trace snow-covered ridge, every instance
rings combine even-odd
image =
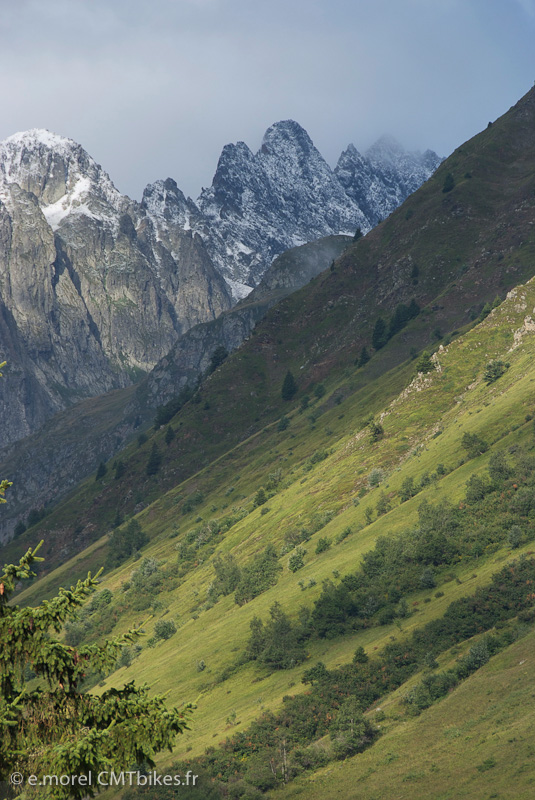
[[[110,178],[78,143],[44,129],[33,129],[25,132],[16,133],[0,143],[0,183],[4,185],[15,183],[25,190],[34,193],[46,218],[53,229],[57,229],[65,218],[72,214],[80,214],[112,224],[114,215],[119,211],[123,203],[123,197],[114,186]]]
[[[388,215],[431,175],[442,160],[434,152],[408,153],[390,136],[382,137],[363,157],[352,144],[342,154],[334,171],[327,163],[316,148],[307,132],[294,120],[285,120],[274,124],[266,131],[260,149],[254,155],[244,142],[224,146],[211,187],[203,190],[196,204],[202,215],[192,225],[203,237],[214,262],[226,278],[251,286],[256,284],[273,259],[286,249],[331,234],[354,234],[358,227],[364,233]]]
[[[240,299],[258,282],[275,257],[288,248],[331,234],[353,234],[359,227],[364,233],[388,215],[436,169],[441,160],[434,152],[408,153],[390,136],[381,137],[363,156],[351,143],[342,154],[335,168],[331,168],[314,145],[306,130],[293,120],[283,120],[268,127],[258,152],[253,153],[244,142],[224,145],[210,188],[203,189],[197,201],[185,197],[173,179],[160,180],[146,187],[140,205],[119,194],[106,172],[73,140],[42,129],[17,133],[0,143],[0,190],[14,183],[34,194],[49,225],[55,231],[66,230],[83,216],[118,235],[121,216],[127,213],[134,220],[136,228],[149,226],[159,243],[168,243],[173,253],[175,236],[200,235],[215,267],[224,278],[235,299]]]

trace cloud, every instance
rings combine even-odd
[[[2,93],[1,138],[28,127],[46,127],[78,140],[107,170],[120,189],[139,198],[146,183],[160,177],[173,176],[185,192],[195,195],[210,182],[223,144],[243,139],[256,150],[265,129],[278,119],[295,118],[307,129],[321,152],[334,164],[341,150],[351,141],[363,150],[385,131],[399,137],[408,148],[432,148],[445,155],[511,105],[531,84],[535,69],[533,26],[524,12],[534,4],[528,0],[409,0],[400,4],[398,0],[271,0],[270,4],[237,0],[108,0],[20,0],[16,4],[5,3],[0,21],[0,85]]]

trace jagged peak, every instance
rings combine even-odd
[[[308,133],[300,124],[290,119],[277,122],[270,126],[266,131],[263,138],[261,151],[265,151],[265,148],[270,146],[279,142],[293,142],[301,147],[312,148],[314,145]]]
[[[161,203],[165,203],[169,199],[186,203],[185,196],[178,186],[175,180],[171,178],[166,179],[159,179],[147,185],[144,190],[141,205],[145,206],[150,198],[157,198]]]
[[[354,144],[350,143],[342,152],[338,160],[338,165],[348,161],[361,163],[365,160],[362,154],[357,149]]]
[[[178,186],[175,180],[171,178],[157,180],[145,187],[141,203],[141,208],[154,220],[162,221],[167,220],[177,223],[185,229],[189,229],[189,216],[191,209],[195,207],[193,201],[185,196]]]
[[[74,209],[86,212],[85,198],[94,195],[117,209],[123,199],[107,174],[85,150],[81,145],[71,139],[42,128],[36,128],[13,134],[0,143],[0,180],[4,183],[15,183],[36,195],[53,229]]]
[[[239,141],[236,143],[231,143],[224,145],[220,156],[218,165],[229,160],[233,160],[237,157],[243,157],[250,161],[253,157],[253,153],[245,142]]]
[[[77,149],[81,147],[73,140],[55,133],[43,128],[36,128],[25,131],[17,132],[3,140],[0,145],[12,145],[15,147],[27,147],[33,145],[40,145],[56,151],[63,149]]]

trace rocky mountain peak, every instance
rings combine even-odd
[[[146,191],[143,206],[118,193],[108,175],[82,147],[70,139],[39,129],[13,135],[0,146],[0,361],[8,361],[10,374],[0,385],[0,407],[4,420],[4,441],[12,441],[38,428],[50,415],[81,399],[129,384],[139,371],[148,371],[171,347],[179,335],[197,323],[213,319],[232,304],[227,286],[212,263],[200,238],[186,231],[187,202],[174,181],[163,181]]]
[[[72,140],[43,129],[35,129],[15,134],[0,143],[0,180],[5,185],[16,183],[23,189],[35,195],[50,226],[55,231],[67,215],[77,213],[109,219],[109,214],[103,213],[103,206],[110,206],[116,211],[120,210],[123,199],[107,174],[81,146]]]
[[[290,145],[305,151],[310,151],[315,149],[312,141],[306,130],[298,123],[293,120],[283,120],[275,123],[266,130],[262,141],[261,152],[270,152],[272,148],[277,149],[285,145]]]
[[[189,221],[192,201],[186,198],[172,178],[167,178],[148,185],[143,192],[141,207],[156,224],[175,225],[186,231],[190,228]]]

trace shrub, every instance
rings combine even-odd
[[[368,476],[368,483],[371,488],[375,487],[379,485],[384,479],[385,475],[383,470],[379,468],[375,468],[371,470]]]
[[[473,474],[467,482],[466,485],[466,502],[470,504],[474,504],[484,498],[486,494],[492,490],[492,487],[476,474]]]
[[[284,379],[281,390],[281,396],[284,401],[290,401],[294,397],[298,390],[297,384],[291,371],[288,371]]]
[[[166,640],[176,633],[177,629],[175,622],[171,620],[159,620],[155,626],[154,633],[156,638]]]
[[[489,464],[488,469],[491,480],[497,483],[501,483],[512,475],[512,470],[506,459],[503,451],[499,451],[492,454],[489,460]]]
[[[366,347],[364,345],[361,350],[360,354],[355,360],[355,365],[360,368],[364,366],[371,358]]]
[[[349,526],[345,528],[338,534],[337,538],[337,542],[339,543],[345,540],[352,532],[351,528]]]
[[[222,557],[219,555],[214,558],[213,565],[216,577],[209,590],[209,596],[215,598],[219,595],[226,595],[232,593],[237,587],[241,579],[241,571],[233,555],[229,553]]]
[[[229,354],[224,346],[220,345],[213,351],[208,369],[208,373],[211,374],[225,361]]]
[[[384,436],[384,429],[381,423],[371,419],[368,425],[370,432],[370,439],[373,444],[378,441]]]
[[[399,494],[400,500],[402,503],[407,501],[413,497],[417,492],[414,486],[414,481],[413,477],[409,476],[404,479],[400,488]]]
[[[461,445],[467,452],[468,458],[475,458],[488,450],[488,444],[476,434],[472,434],[465,432],[461,440]]]
[[[261,506],[267,502],[267,496],[265,491],[263,487],[262,487],[257,490],[253,503],[255,507]]]
[[[257,596],[268,588],[276,584],[279,574],[282,569],[282,565],[278,561],[277,554],[273,545],[268,545],[262,553],[255,556],[251,562],[242,568],[240,580],[236,588],[235,598],[235,602],[240,605],[245,603]]]
[[[138,521],[134,519],[124,528],[118,528],[114,530],[110,537],[109,541],[111,553],[110,558],[112,563],[116,565],[125,560],[143,547],[148,541],[148,537],[142,530]]]
[[[372,335],[372,345],[375,350],[379,350],[386,344],[388,340],[388,336],[387,327],[385,322],[381,316],[376,321]]]
[[[391,504],[389,499],[383,490],[376,505],[377,516],[381,516],[389,512],[391,508]]]
[[[101,461],[98,466],[97,471],[95,477],[95,481],[101,480],[106,474],[107,472],[107,467],[105,463],[106,462]]]
[[[509,545],[514,549],[518,548],[520,546],[523,537],[522,530],[519,525],[513,525],[510,529],[507,536],[507,540]]]
[[[424,350],[421,354],[416,364],[416,372],[425,374],[434,371],[435,367],[428,351]]]
[[[300,569],[304,566],[304,556],[306,555],[306,551],[304,548],[298,547],[290,556],[288,560],[288,568],[294,573]]]
[[[288,669],[302,662],[306,657],[306,653],[299,630],[291,624],[279,603],[275,602],[270,609],[270,618],[265,624],[256,616],[251,622],[251,636],[247,646],[246,657],[252,660],[257,660],[272,669]]]
[[[170,425],[168,425],[166,429],[165,440],[166,445],[169,446],[174,439],[176,435],[174,428]]]
[[[352,663],[357,664],[364,664],[368,662],[369,658],[362,646],[358,646],[353,656]]]
[[[152,476],[158,473],[162,461],[162,457],[156,442],[154,442],[152,447],[146,467],[146,472],[147,476]]]
[[[423,572],[420,577],[420,585],[424,588],[428,588],[428,589],[436,587],[436,582],[433,570],[428,567]]]
[[[491,360],[486,366],[484,374],[484,379],[488,385],[497,380],[506,372],[510,365],[507,363],[500,360]]]
[[[336,758],[345,758],[363,750],[368,742],[373,738],[373,730],[371,725],[364,717],[357,699],[349,696],[340,707],[336,719],[332,724],[329,731],[333,749]]]
[[[455,186],[455,181],[452,173],[450,171],[445,177],[443,184],[442,191],[443,193],[447,193],[453,190]]]
[[[331,546],[331,541],[325,537],[321,537],[318,541],[315,550],[315,554],[320,554],[328,550]]]

